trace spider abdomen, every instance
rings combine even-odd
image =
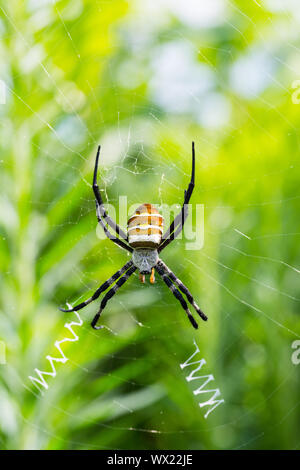
[[[136,209],[135,213],[128,219],[128,240],[130,245],[134,248],[157,248],[161,242],[163,230],[163,217],[153,205],[148,203],[144,203]]]

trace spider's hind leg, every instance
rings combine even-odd
[[[185,300],[182,295],[169,278],[166,273],[163,267],[158,263],[155,268],[167,286],[178,300],[185,311],[192,325],[195,329],[198,329],[198,325],[191,313],[189,309]]]
[[[159,260],[158,264],[159,264],[167,275],[178,287],[186,296],[190,304],[191,304],[202,319],[203,320],[207,322],[208,318],[200,308],[195,301],[190,291],[189,290],[177,277],[168,267],[162,260]]]
[[[119,278],[115,285],[108,291],[102,300],[100,306],[99,310],[93,319],[91,323],[91,326],[95,329],[100,329],[104,327],[102,326],[96,326],[101,314],[105,307],[108,301],[109,300],[115,295],[117,291],[129,278],[136,270],[137,268],[133,265],[123,276]]]
[[[101,293],[108,289],[113,282],[114,282],[128,269],[133,265],[132,261],[131,260],[128,262],[121,268],[115,273],[99,287],[90,298],[74,307],[70,309],[65,309],[61,308],[59,309],[63,312],[68,312],[77,311],[83,308],[95,300],[99,297]]]
[[[99,160],[101,146],[99,144],[97,151],[94,170],[93,181],[93,191],[95,196],[97,208],[99,208],[99,213],[101,216],[116,233],[125,241],[127,241],[127,235],[119,226],[116,222],[114,222],[108,214],[104,207],[103,202],[97,181],[98,164]]]

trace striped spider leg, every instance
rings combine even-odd
[[[161,267],[159,263],[155,266],[155,268],[158,273],[162,278],[162,279],[173,294],[179,301],[181,305],[185,311],[192,325],[195,329],[198,329],[198,325],[191,313],[185,300],[182,295],[172,282],[168,276],[163,268],[164,267]]]
[[[99,287],[90,298],[74,307],[70,309],[64,309],[60,308],[60,310],[64,312],[68,312],[77,311],[85,307],[90,303],[97,299],[101,293],[105,291],[116,281],[115,285],[108,291],[101,302],[100,309],[96,315],[90,325],[95,329],[101,329],[103,326],[97,327],[96,324],[102,311],[105,307],[108,300],[114,296],[117,291],[129,278],[136,270],[137,268],[134,266],[132,261],[129,261],[119,270],[114,274]]]
[[[112,241],[127,251],[131,252],[134,250],[126,243],[128,240],[127,234],[111,219],[104,207],[102,198],[100,193],[99,188],[97,181],[98,164],[100,153],[101,146],[99,144],[98,148],[95,163],[93,181],[93,189],[95,197],[96,207],[96,212],[98,221],[104,231],[106,236]],[[123,241],[114,235],[110,233],[109,229],[105,225],[105,221],[121,238],[125,241]]]
[[[166,279],[168,278],[172,284],[174,284],[178,287],[181,292],[185,294],[189,302],[194,308],[198,314],[202,319],[202,320],[207,321],[207,317],[196,303],[191,293],[187,287],[183,284],[181,280],[177,278],[177,277],[168,267],[162,260],[159,260],[156,266],[156,269],[166,283]],[[169,283],[168,286],[169,288]]]
[[[133,266],[133,262],[131,260],[128,262],[121,268],[115,273],[99,287],[90,298],[74,307],[70,309],[65,309],[59,308],[63,312],[68,312],[77,311],[85,307],[90,303],[97,299],[100,295],[101,293],[105,291],[117,280],[131,267]]]
[[[118,290],[129,278],[136,270],[136,266],[131,266],[129,270],[121,277],[120,277],[116,283],[106,294],[102,300],[100,306],[99,310],[91,323],[91,325],[94,329],[98,330],[103,328],[103,326],[96,326],[101,314],[107,303],[116,293]]]

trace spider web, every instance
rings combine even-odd
[[[97,308],[97,301],[78,313],[84,324],[73,328],[79,339],[64,350],[69,364],[56,364],[57,376],[47,379],[49,389],[41,395],[10,363],[6,366],[14,380],[36,397],[36,414],[51,409],[60,420],[94,424],[98,428],[123,434],[123,448],[127,448],[126,435],[156,435],[180,437],[185,434],[195,446],[200,436],[210,435],[213,447],[251,448],[267,445],[269,436],[300,409],[296,393],[288,404],[284,403],[282,391],[297,387],[296,370],[290,360],[292,340],[300,337],[299,323],[294,323],[299,300],[296,287],[299,271],[297,264],[277,255],[280,245],[295,246],[300,236],[295,223],[286,224],[290,229],[265,234],[255,223],[254,209],[261,208],[271,217],[279,207],[289,217],[300,196],[296,195],[263,197],[240,200],[239,193],[252,184],[267,187],[267,181],[293,180],[297,175],[297,160],[289,157],[256,168],[249,165],[251,154],[239,156],[251,170],[232,182],[227,167],[228,161],[222,156],[224,140],[244,138],[239,123],[232,118],[233,107],[273,146],[280,142],[244,103],[253,99],[299,140],[297,128],[281,110],[277,96],[290,100],[290,85],[297,76],[298,68],[293,62],[299,51],[296,35],[300,17],[295,12],[293,2],[253,2],[253,8],[269,8],[269,29],[258,28],[252,18],[237,3],[227,0],[210,2],[210,6],[198,8],[198,2],[191,2],[190,9],[183,8],[183,2],[136,0],[119,28],[112,44],[112,59],[104,60],[107,86],[113,106],[112,117],[104,112],[98,88],[87,82],[96,121],[89,128],[80,113],[80,100],[84,99],[79,89],[58,86],[54,61],[39,59],[37,44],[30,43],[5,6],[0,8],[4,16],[28,50],[27,62],[36,61],[44,76],[45,83],[52,88],[66,113],[66,118],[55,126],[30,104],[28,97],[20,95],[6,82],[9,95],[31,113],[33,121],[48,128],[49,150],[34,142],[37,153],[49,162],[49,185],[70,209],[52,228],[59,238],[69,229],[74,245],[58,263],[47,270],[47,242],[45,246],[41,289],[46,297],[57,290],[57,305],[61,300],[58,284],[63,283],[70,295],[67,301],[73,305],[85,298],[127,261],[128,256],[106,240],[99,240],[96,248],[96,218],[90,178],[86,176],[94,163],[94,152],[99,142],[102,146],[100,187],[106,202],[118,208],[119,196],[127,196],[129,205],[146,202],[162,205],[167,201],[181,205],[189,179],[191,141],[196,131],[197,172],[213,181],[213,185],[202,185],[199,175],[196,196],[205,206],[205,246],[198,252],[184,250],[184,241],[173,242],[161,257],[189,287],[209,317],[211,325],[202,324],[196,333],[187,327],[183,313],[162,283],[140,286],[135,274],[107,306],[102,318],[103,330],[95,333],[88,325]],[[81,417],[57,403],[57,394],[64,382],[64,373],[77,386],[79,379],[91,385],[96,376],[106,376],[119,383],[120,387],[141,402],[140,408],[121,394],[110,397],[103,393],[103,407],[113,408],[111,420],[92,418],[93,406]],[[154,347],[164,343],[173,364],[178,364],[177,376],[171,383],[181,383],[191,413],[196,415],[191,428],[185,426],[185,414],[173,416],[168,403],[174,399],[161,373],[157,382],[152,372],[150,381],[144,383],[115,374],[118,365],[138,364],[146,371],[149,366],[146,351],[150,348],[154,364],[159,362],[161,350]],[[226,403],[206,421],[179,367],[194,351],[194,337],[207,363],[207,373],[212,373]],[[61,2],[30,2],[29,12],[42,18],[53,11],[78,65],[91,59],[79,51],[75,30],[85,24],[84,3],[72,1],[73,7],[63,8]],[[257,34],[256,44],[249,44],[240,60],[233,61],[228,82],[212,58],[216,48],[207,38],[220,26],[247,44],[243,31],[252,27]],[[21,412],[15,412],[34,436],[26,445],[43,446],[52,441],[77,448],[104,448],[109,446],[62,437],[49,422],[41,424]],[[268,361],[272,355],[270,336],[274,336],[282,348],[283,371],[271,392],[259,392],[261,368],[273,369]],[[54,316],[60,327],[51,334],[51,341],[42,340],[41,355],[29,363],[42,370],[50,369],[44,359],[48,353],[54,356],[52,345],[65,337],[64,322],[76,321],[74,314],[67,317]],[[123,425],[120,416],[133,415],[141,410],[153,406],[152,426]],[[280,413],[271,416],[261,432],[257,433],[253,422],[258,421],[267,406],[274,410],[283,407]],[[79,188],[81,210],[74,211],[68,195],[62,193],[65,186]],[[56,210],[55,201],[34,199],[30,202],[45,213]],[[253,374],[256,378],[248,385],[256,389],[246,398],[241,396],[238,388]],[[236,377],[234,357],[244,356],[244,377]],[[148,102],[140,98],[138,89],[146,80],[150,76]],[[190,119],[196,123],[195,129],[178,125],[173,136],[173,125]],[[89,230],[77,239],[76,227],[82,227],[87,218]],[[155,315],[155,321],[147,318],[148,309],[166,312],[165,316]],[[224,49],[224,60],[232,60],[233,53],[225,44],[217,46]],[[208,176],[215,171],[225,174],[222,183]],[[114,345],[131,343],[128,356]],[[92,8],[105,10],[105,2],[100,1]],[[249,427],[239,439],[236,434],[244,425]],[[299,436],[294,436],[292,447],[299,446]],[[105,366],[102,371],[96,364],[98,358]],[[124,117],[124,99],[130,112]],[[178,26],[169,28],[170,17]],[[236,201],[232,196],[232,185],[237,193]],[[196,31],[201,31],[200,40],[195,39]],[[241,316],[247,316],[247,323],[239,321]],[[102,353],[98,342],[105,342]],[[123,50],[123,57],[118,57],[118,50]],[[228,363],[225,376],[221,370]],[[200,48],[202,38],[207,47]],[[83,359],[77,351],[84,349]],[[153,199],[145,202],[145,194]],[[261,326],[255,331],[255,321]]]

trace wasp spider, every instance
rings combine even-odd
[[[180,213],[176,216],[167,230],[163,234],[163,217],[152,204],[145,203],[138,207],[135,212],[129,219],[126,233],[111,219],[104,207],[97,181],[98,164],[100,152],[100,145],[97,152],[94,171],[93,187],[96,203],[96,212],[98,221],[107,236],[111,241],[132,254],[131,260],[127,263],[100,286],[89,299],[70,309],[59,309],[65,312],[78,311],[96,299],[114,283],[103,298],[98,311],[91,323],[93,329],[100,329],[104,327],[96,325],[107,303],[138,268],[141,282],[145,282],[145,275],[150,275],[150,282],[154,284],[154,271],[156,271],[173,294],[178,300],[185,311],[193,327],[197,329],[198,325],[191,313],[182,292],[202,319],[207,320],[206,316],[199,307],[188,289],[165,264],[159,257],[159,253],[173,241],[182,230],[185,221],[187,217],[187,207],[194,188],[195,174],[195,150],[192,142],[192,169],[190,183],[184,194],[184,201]],[[117,234],[112,234],[109,227]]]

